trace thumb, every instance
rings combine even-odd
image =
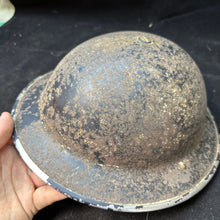
[[[3,112],[0,118],[0,148],[2,147],[8,142],[12,135],[13,129],[13,120],[10,114],[11,113],[5,112]]]
[[[33,195],[33,200],[34,204],[38,211],[53,203],[57,201],[62,200],[68,197],[65,196],[65,195],[59,192],[50,186],[49,185],[45,185],[36,189]]]

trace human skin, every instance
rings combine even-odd
[[[32,219],[35,214],[40,210],[49,205],[55,202],[66,198],[66,196],[57,191],[48,185],[39,178],[28,168],[19,155],[14,146],[12,138],[13,126],[13,122],[12,118],[10,114],[6,112],[3,112],[0,118],[0,220],[12,220],[16,219],[23,220],[27,220]]]

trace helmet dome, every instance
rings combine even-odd
[[[45,127],[64,147],[83,159],[92,162],[109,166],[130,167],[137,168],[160,164],[181,157],[199,144],[204,128],[206,109],[206,92],[202,76],[196,64],[188,54],[176,44],[164,38],[151,34],[146,34],[139,32],[119,32],[100,36],[87,41],[75,48],[58,64],[48,82],[41,96],[40,102],[41,118]]]

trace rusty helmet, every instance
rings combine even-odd
[[[198,66],[184,50],[174,43],[162,37],[153,34],[133,31],[125,31],[106,34],[91,39],[79,45],[64,57],[53,71],[37,78],[22,91],[16,102],[12,113],[15,121],[15,144],[22,157],[27,164],[38,176],[61,192],[78,201],[101,208],[132,212],[149,211],[156,210],[175,205],[188,199],[202,189],[212,177],[217,167],[219,160],[218,154],[219,150],[218,134],[215,123],[211,114],[207,107],[206,92],[204,82]]]

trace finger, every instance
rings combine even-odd
[[[2,147],[8,142],[12,135],[13,129],[13,120],[11,116],[8,112],[4,112],[4,114],[3,112],[0,118],[0,148]]]
[[[22,207],[25,212],[29,217],[30,220],[37,211],[35,207],[32,202],[32,197],[35,190],[35,187],[27,172],[28,170],[28,168],[22,160],[21,158],[16,159],[18,160],[14,160],[11,168],[11,174],[13,186],[15,192],[17,197],[19,200]]]
[[[29,169],[28,168],[28,173],[34,184],[36,188],[40,187],[46,184],[46,183],[37,176],[34,172]]]
[[[50,186],[49,185],[45,185],[36,189],[33,196],[33,201],[35,205],[35,207],[39,210],[40,210],[53,203],[57,201],[64,200],[62,199],[68,198],[65,195],[59,192]]]

